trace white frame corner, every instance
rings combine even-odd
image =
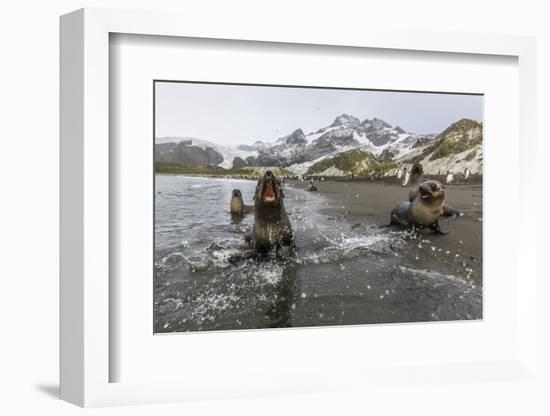
[[[458,53],[516,56],[519,61],[520,103],[520,162],[524,177],[526,168],[534,165],[536,157],[536,108],[535,39],[530,37],[480,34],[419,32],[381,32],[358,28],[355,33],[327,34],[321,28],[305,31],[281,30],[276,22],[251,23],[249,28],[240,26],[238,31],[228,22],[209,27],[191,15],[96,9],[82,9],[61,17],[60,24],[60,137],[61,142],[60,153],[60,237],[61,241],[60,280],[60,394],[62,399],[83,407],[185,400],[209,396],[183,383],[126,384],[109,382],[109,67],[109,33],[116,33],[326,45]],[[533,323],[521,327],[520,357],[512,365],[534,376],[536,366],[536,253],[525,251],[520,255],[520,268],[531,289],[518,292],[518,306],[523,322]],[[534,183],[522,176],[521,181],[522,211],[535,202]],[[522,239],[536,240],[532,216],[524,215],[519,225]]]

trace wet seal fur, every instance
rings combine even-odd
[[[388,226],[398,225],[409,228],[418,229],[430,228],[436,234],[448,234],[440,229],[439,220],[440,217],[457,217],[463,215],[457,210],[444,204],[445,200],[445,193],[443,185],[439,182],[435,180],[428,180],[420,185],[417,191],[411,192],[409,196],[409,202],[401,202],[391,211],[390,223]]]
[[[230,202],[230,211],[232,216],[243,216],[254,211],[254,207],[249,205],[244,204],[241,191],[238,189],[234,189],[232,192],[232,196]]]
[[[417,162],[412,165],[411,171],[410,184],[411,185],[416,186],[423,181],[424,173],[422,164],[418,162]]]
[[[414,187],[418,186],[423,181],[424,177],[423,167],[421,163],[416,162],[412,165],[409,185]],[[409,201],[412,202],[418,191],[413,189],[409,194]]]
[[[265,253],[269,251],[273,248],[277,248],[281,246],[293,246],[293,231],[283,202],[284,194],[280,180],[268,170],[260,180],[258,181],[254,197],[254,225],[252,230],[252,234],[249,239],[254,250],[259,253]]]

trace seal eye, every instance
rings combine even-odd
[[[432,191],[438,190],[437,189],[437,185],[434,183],[432,183],[430,187]]]

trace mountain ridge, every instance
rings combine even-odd
[[[155,146],[155,160],[164,163],[179,163],[185,166],[217,166],[229,169],[252,167],[280,166],[298,174],[311,174],[321,166],[327,166],[333,163],[334,169],[327,168],[323,170],[338,176],[390,169],[396,166],[406,166],[416,162],[423,162],[425,172],[430,173],[468,168],[473,173],[482,173],[483,151],[482,145],[483,127],[482,123],[469,119],[460,119],[438,134],[418,134],[407,132],[399,126],[394,126],[379,118],[361,120],[353,115],[344,113],[336,116],[332,123],[314,132],[306,134],[300,127],[285,135],[272,142],[258,140],[251,145],[223,146],[206,140],[189,137],[166,136],[157,138]],[[355,160],[359,154],[365,157],[360,157],[363,169],[354,168],[350,170],[336,168],[336,166],[347,166],[341,158],[350,157]],[[345,153],[356,149],[362,153]],[[320,164],[315,168],[311,169],[315,164]]]

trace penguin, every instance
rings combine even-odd
[[[410,177],[409,173],[407,169],[408,168],[404,168],[404,173],[403,177],[402,186],[405,187],[408,185]]]
[[[401,179],[401,178],[403,174],[402,170],[400,169],[402,168],[398,168],[396,171],[396,175],[397,179]]]

